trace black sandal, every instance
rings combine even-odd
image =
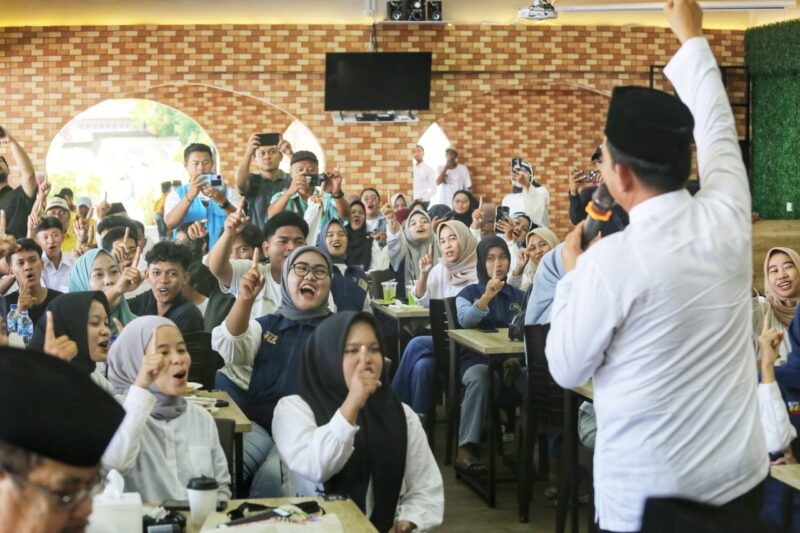
[[[488,472],[487,468],[480,461],[476,456],[470,456],[465,459],[456,460],[454,465],[457,470],[463,474],[475,477],[486,475]]]

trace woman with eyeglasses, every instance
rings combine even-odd
[[[283,263],[281,281],[281,303],[274,313],[255,319],[250,318],[251,307],[266,281],[258,268],[257,255],[253,260],[251,269],[241,278],[237,298],[217,338],[216,349],[227,364],[246,365],[253,368],[245,405],[241,406],[256,428],[244,436],[244,477],[251,479],[250,497],[275,497],[282,496],[280,460],[268,431],[272,425],[273,410],[281,397],[298,393],[298,378],[303,349],[308,338],[323,319],[329,315],[328,299],[331,288],[333,265],[328,255],[317,247],[306,246],[295,249]]]

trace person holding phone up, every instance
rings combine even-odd
[[[527,161],[517,158],[513,158],[510,178],[512,185],[512,193],[505,195],[501,205],[508,207],[511,213],[525,212],[535,226],[549,227],[549,191],[534,179],[534,170],[532,164]]]
[[[288,188],[291,183],[291,175],[278,168],[283,159],[284,155],[291,157],[294,153],[290,143],[278,133],[254,133],[249,136],[244,157],[241,162],[237,171],[236,182],[237,189],[246,201],[244,211],[251,221],[263,231],[268,219],[267,210],[274,195]],[[259,173],[251,173],[251,164],[254,160]]]

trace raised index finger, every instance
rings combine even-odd
[[[123,244],[123,246],[127,246],[127,241],[129,238],[129,234],[130,228],[128,227],[126,227],[124,235]]]
[[[4,238],[6,234],[6,219],[5,210],[0,210],[0,236]]]
[[[131,266],[136,269],[138,265],[140,260],[141,249],[137,245],[136,252],[136,253],[134,257],[133,262]]]
[[[479,208],[480,210],[483,206],[484,199],[484,195],[481,195],[480,198],[478,209]]]
[[[54,327],[54,320],[52,311],[46,311],[46,323],[45,338],[45,342],[48,343],[55,340]]]
[[[433,243],[431,243],[429,247],[429,253],[428,255],[432,257],[433,251]]]
[[[252,268],[257,269],[258,267],[259,262],[260,258],[260,252],[258,248],[255,248],[254,251],[252,259]]]

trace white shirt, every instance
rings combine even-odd
[[[447,170],[445,182],[436,186],[436,190],[434,196],[431,200],[431,205],[440,204],[444,204],[452,209],[452,201],[453,197],[457,191],[471,188],[472,185],[469,170],[465,165],[459,163],[455,168]],[[444,166],[437,168],[436,177],[442,172]]]
[[[630,212],[630,225],[624,230],[599,241],[578,258],[576,270],[566,274],[556,287],[546,351],[550,372],[562,387],[575,387],[593,378],[598,431],[594,459],[596,507],[601,529],[620,531],[640,530],[645,499],[652,496],[679,496],[716,505],[724,504],[751,490],[767,476],[769,466],[764,434],[759,421],[756,368],[751,337],[751,227],[749,186],[738,143],[734,119],[714,56],[704,38],[688,39],[664,71],[694,116],[701,190],[693,199],[686,190],[659,195],[637,205]]]
[[[226,459],[220,443],[216,425],[211,415],[201,407],[188,402],[186,411],[172,420],[158,420],[149,415],[156,401],[150,392],[132,385],[125,396],[116,396],[125,408],[126,414],[121,427],[126,427],[125,431],[117,430],[103,457],[103,464],[123,474],[126,492],[140,492],[143,501],[158,502],[167,499],[188,499],[186,487],[192,477],[207,476],[216,479],[220,486],[219,493],[221,500],[228,500],[231,495],[229,486],[231,481]]]
[[[432,168],[423,161],[418,163],[414,159],[413,166],[413,200],[430,201],[436,185],[435,182],[437,175]]]
[[[327,424],[318,426],[311,408],[300,396],[293,395],[282,398],[275,407],[272,428],[272,434],[282,460],[288,466],[292,492],[298,496],[316,496],[324,491],[324,483],[343,468],[354,451],[354,439],[360,427],[351,425],[338,410]],[[444,494],[442,477],[429,446],[418,416],[407,405],[403,404],[407,425],[407,442],[405,471],[398,502],[397,520],[407,520],[414,523],[419,531],[430,530],[443,522]],[[370,481],[366,499],[366,515],[370,516],[373,509],[373,489]]]
[[[73,262],[69,253],[62,252],[61,260],[57,269],[53,263],[43,252],[42,257],[44,265],[41,277],[41,283],[44,287],[64,293],[69,293],[69,280]]]
[[[549,191],[543,186],[535,187],[531,185],[528,189],[518,193],[512,193],[505,195],[501,205],[509,207],[512,216],[515,212],[524,212],[531,218],[532,222],[542,227],[549,227]]]
[[[443,264],[440,263],[433,266],[428,275],[426,291],[422,297],[417,299],[417,304],[427,308],[431,299],[444,299],[457,296],[468,284],[457,287],[451,284],[449,280],[449,273],[447,269]],[[477,283],[477,277],[472,281]]]
[[[251,318],[256,318],[273,313],[280,303],[281,297],[280,283],[275,282],[271,274],[271,266],[268,264],[259,264],[259,270],[266,280],[264,287],[254,302],[251,309]],[[242,277],[251,269],[252,261],[244,259],[234,259],[230,261],[232,269],[232,276],[230,286],[226,286],[220,281],[219,286],[222,293],[232,295],[238,298],[239,288],[239,284]]]

